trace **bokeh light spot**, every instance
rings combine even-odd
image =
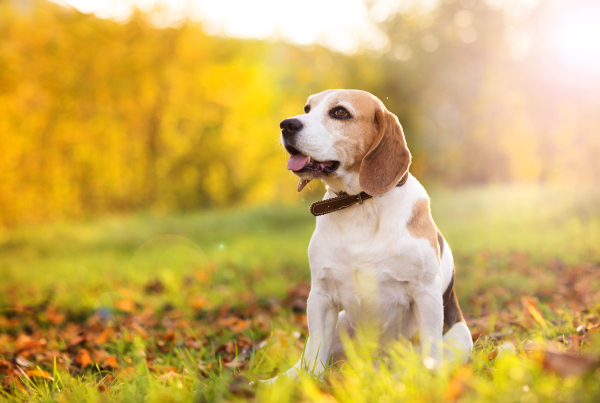
[[[589,73],[600,74],[600,3],[587,1],[586,2],[568,3],[562,7],[553,9],[547,17],[545,27],[545,35],[547,47],[563,64],[576,71]]]
[[[449,129],[455,127],[459,123],[460,119],[460,113],[457,108],[451,105],[444,105],[437,110],[436,117],[437,123],[444,128]]]

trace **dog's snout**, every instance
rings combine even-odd
[[[280,127],[283,131],[284,136],[288,135],[292,135],[296,133],[301,130],[303,126],[302,122],[298,119],[294,118],[289,118],[284,120],[280,122]]]

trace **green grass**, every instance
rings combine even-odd
[[[42,352],[29,351],[26,359],[52,375],[53,380],[23,375],[18,378],[24,387],[7,384],[0,365],[0,375],[5,388],[1,395],[8,400],[45,401],[218,401],[244,398],[245,394],[257,393],[256,401],[443,401],[596,401],[600,395],[600,372],[565,378],[543,368],[549,366],[543,353],[530,352],[530,341],[544,346],[560,336],[576,341],[579,349],[596,353],[600,343],[589,333],[581,344],[573,338],[579,325],[590,327],[600,323],[600,191],[526,186],[502,186],[451,191],[442,189],[430,191],[434,218],[454,252],[457,272],[456,292],[472,332],[481,334],[469,366],[449,369],[445,377],[432,374],[403,343],[373,366],[373,351],[358,350],[346,361],[328,369],[325,384],[309,377],[301,383],[246,391],[238,375],[256,381],[288,367],[299,357],[307,332],[305,316],[291,311],[295,286],[310,279],[306,249],[315,224],[306,201],[297,205],[276,205],[156,217],[147,213],[0,231],[0,356],[0,360],[15,363],[19,335],[47,340]],[[103,358],[93,357],[94,364],[81,369],[80,363],[68,361],[81,354],[81,349],[117,358],[117,367],[107,365]],[[532,297],[537,319],[528,309],[521,297]],[[117,325],[104,340],[96,338],[107,326]],[[92,335],[78,345],[69,345],[78,334]],[[65,319],[56,319],[52,312],[64,313]],[[512,343],[513,348],[497,348],[502,343]],[[56,364],[47,354],[57,352]]]

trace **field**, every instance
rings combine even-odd
[[[250,387],[247,382],[266,378],[288,368],[300,356],[307,331],[304,309],[310,281],[306,250],[315,223],[307,204],[274,205],[160,216],[151,212],[4,230],[0,235],[0,398],[9,401],[145,401],[221,401],[250,399],[256,401],[390,402],[395,401],[553,401],[600,401],[600,336],[600,191],[526,186],[502,186],[452,191],[440,189],[431,191],[433,217],[453,250],[456,262],[458,298],[475,340],[475,350],[468,365],[447,369],[443,377],[430,372],[404,342],[384,357],[366,347],[349,346],[349,361],[329,366],[323,383],[308,372],[300,385],[281,382],[272,387]]]

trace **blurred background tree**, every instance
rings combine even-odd
[[[45,1],[0,0],[0,224],[7,225],[86,216],[104,212],[150,209],[158,213],[180,210],[294,198],[295,180],[285,169],[286,155],[279,144],[279,120],[301,113],[307,95],[331,88],[357,88],[374,93],[401,119],[414,159],[412,172],[420,181],[449,186],[513,182],[593,184],[600,170],[600,63],[595,64],[598,48],[582,48],[584,70],[567,69],[545,48],[543,28],[552,17],[552,3],[468,0],[431,2],[426,6],[409,2],[374,20],[385,39],[376,47],[363,46],[345,54],[320,45],[301,46],[278,40],[239,39],[207,34],[202,23],[186,19],[162,28],[155,20],[160,11],[135,11],[124,21],[118,22]],[[372,11],[378,2],[369,2]]]

